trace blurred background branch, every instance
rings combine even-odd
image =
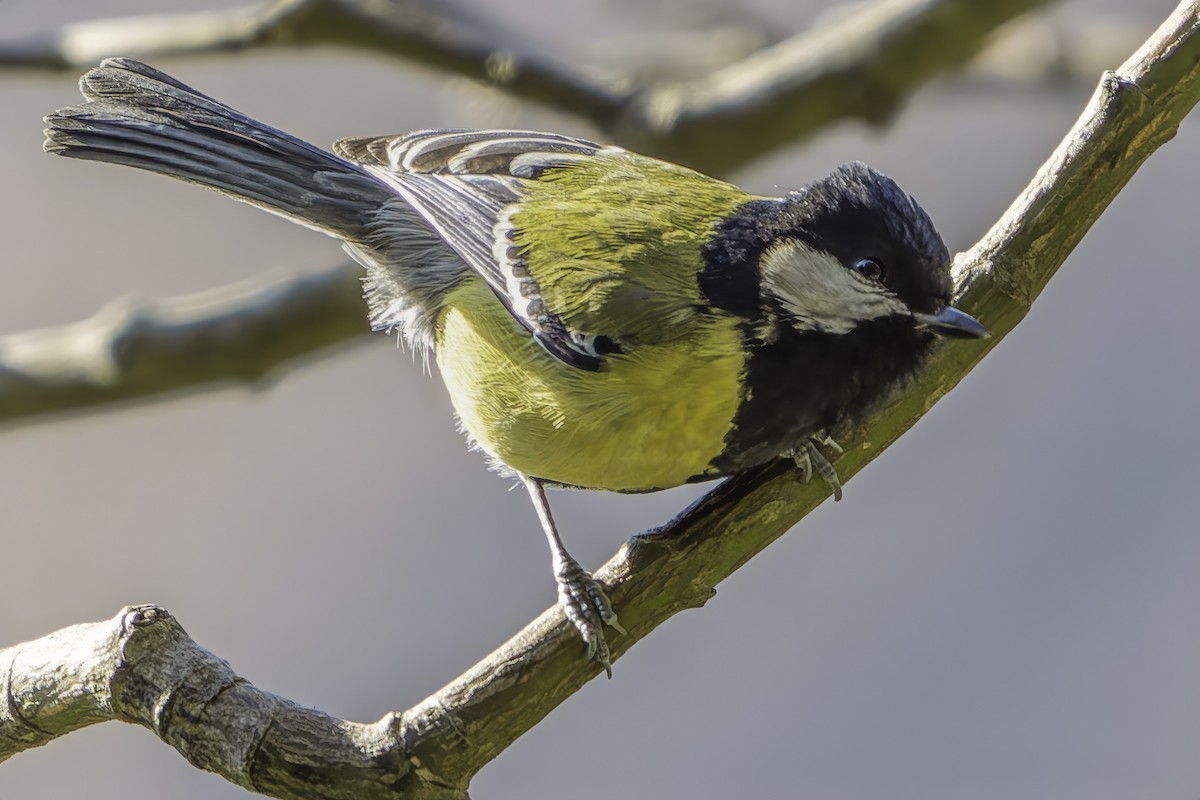
[[[333,45],[376,52],[486,83],[512,96],[583,118],[617,143],[709,172],[726,172],[846,117],[884,124],[915,90],[937,75],[959,68],[978,53],[998,27],[1050,0],[875,0],[829,16],[818,26],[691,79],[644,84],[632,80],[631,71],[605,75],[595,68],[554,58],[493,22],[435,0],[279,0],[256,8],[80,22],[30,40],[0,44],[0,65],[63,70],[87,68],[110,54],[130,55],[147,60],[273,46]],[[708,46],[701,35],[685,44]]]
[[[360,266],[349,264],[312,276],[267,275],[191,296],[149,302],[117,301],[90,318],[71,325],[0,337],[0,426],[17,420],[154,397],[189,389],[210,389],[240,383],[257,387],[280,376],[284,370],[332,353],[337,345],[366,340],[370,332],[364,314]]]

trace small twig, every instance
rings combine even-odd
[[[234,676],[225,663],[198,648],[174,625],[143,625],[164,632],[141,638],[124,623],[128,615],[161,623],[157,610],[133,609],[105,626],[77,626],[36,642],[0,651],[0,674],[8,675],[7,703],[0,704],[0,759],[101,719],[118,718],[145,724],[199,765],[258,791],[281,797],[356,797],[466,798],[466,786],[477,771],[595,675],[601,668],[581,656],[581,643],[557,607],[547,611],[514,638],[418,706],[367,725],[338,721],[260,692]],[[1122,68],[1106,75],[1078,122],[1013,206],[980,243],[955,261],[961,304],[990,325],[992,341],[948,346],[938,354],[924,378],[857,432],[837,466],[844,480],[853,476],[912,425],[1014,327],[1071,250],[1147,157],[1171,137],[1200,98],[1200,0],[1185,2]],[[802,485],[792,470],[780,462],[723,483],[664,528],[632,539],[596,576],[607,583],[628,634],[610,634],[614,659],[680,609],[704,604],[714,586],[801,519],[828,495],[825,485]],[[197,724],[178,727],[182,715]]]

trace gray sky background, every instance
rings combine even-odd
[[[1060,272],[1024,324],[914,430],[848,486],[844,503],[827,504],[723,585],[706,608],[676,617],[616,664],[614,681],[594,681],[478,775],[475,798],[559,797],[754,798],[1180,798],[1200,797],[1200,494],[1197,490],[1197,198],[1200,128],[1194,118],[1140,172]],[[339,716],[366,721],[419,701],[500,643],[555,600],[547,553],[529,502],[463,447],[442,388],[384,337],[254,392],[235,390],[0,432],[0,647],[113,614],[125,603],[156,601],[175,613],[190,634],[259,686]],[[156,298],[215,287],[277,267],[317,270],[342,258],[335,242],[209,192],[127,169],[42,156],[41,116],[76,100],[75,75],[0,74],[0,241],[0,334],[76,321],[117,297]],[[846,124],[731,176],[758,193],[804,184],[843,160],[862,159],[890,174],[924,203],[954,250],[969,246],[1001,213],[1078,115],[1093,87],[972,93],[939,84],[922,92],[888,131]],[[158,65],[208,93],[311,141],[437,126],[514,124],[588,133],[573,121],[491,100],[463,84],[372,56],[317,50],[161,61]],[[245,792],[193,768],[143,729],[106,723],[0,764],[0,800],[70,797],[191,800],[247,797]],[[670,518],[701,489],[639,497],[563,492],[551,497],[572,552],[590,568],[604,562],[629,534]],[[490,13],[566,54],[670,21],[629,1],[489,2]],[[0,9],[6,37],[101,14],[187,7],[153,0],[9,0]],[[753,6],[787,32],[804,26],[820,4],[760,0]],[[1169,0],[1143,0],[1127,14],[1141,41],[1175,5]],[[1075,0],[1062,8],[1065,22],[1124,3]]]

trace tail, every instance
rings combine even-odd
[[[81,78],[80,87],[87,102],[61,110],[46,117],[45,150],[62,156],[128,165],[196,183],[346,240],[363,241],[369,221],[382,204],[396,194],[355,164],[248,117],[150,67],[130,58],[108,58]]]

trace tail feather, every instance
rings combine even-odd
[[[196,183],[347,240],[362,241],[366,228],[381,204],[394,197],[395,193],[356,164],[246,116],[152,68],[131,59],[107,59],[80,80],[85,102],[47,116],[45,151],[69,157],[127,165]]]

